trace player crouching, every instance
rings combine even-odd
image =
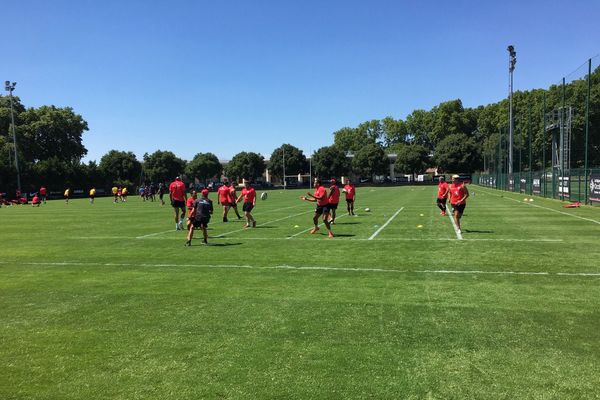
[[[319,229],[318,222],[319,216],[323,215],[322,216],[323,221],[328,231],[328,236],[332,238],[334,237],[329,220],[328,198],[328,194],[326,188],[322,186],[320,179],[315,179],[315,190],[314,194],[309,193],[305,196],[300,198],[305,201],[316,202],[317,204],[313,218],[314,228],[309,232],[314,235]]]
[[[209,190],[204,188],[201,192],[202,197],[194,201],[193,208],[190,212],[190,216],[188,218],[190,222],[188,229],[187,242],[186,240],[185,246],[191,246],[193,234],[195,228],[200,228],[203,233],[203,244],[207,244],[208,234],[207,230],[213,210],[212,200],[208,199]]]

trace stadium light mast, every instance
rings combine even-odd
[[[514,133],[513,112],[513,72],[515,68],[516,60],[516,52],[513,45],[509,45],[507,49],[509,53],[509,149],[508,172],[510,176],[512,176],[513,170],[513,137]]]
[[[5,81],[5,89],[9,94],[10,103],[11,121],[12,131],[14,146],[14,152],[15,164],[17,175],[17,188],[20,193],[21,190],[20,173],[18,160],[17,149],[16,133],[15,128],[14,114],[13,103],[13,92],[16,86],[16,82]]]

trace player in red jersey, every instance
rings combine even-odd
[[[189,227],[191,223],[193,211],[194,209],[194,203],[197,198],[197,192],[196,190],[192,190],[191,196],[186,200],[186,207],[188,212],[187,217],[188,215],[187,222],[187,228],[189,231]]]
[[[243,210],[245,214],[246,222],[245,228],[251,227],[256,227],[256,222],[254,218],[251,213],[255,205],[256,199],[256,193],[255,189],[251,186],[249,181],[244,181],[245,186],[243,190],[242,188],[241,194],[236,200],[238,203],[243,197]]]
[[[454,220],[458,229],[458,233],[462,233],[461,229],[460,220],[464,212],[466,205],[466,200],[469,196],[469,192],[464,183],[459,180],[459,175],[452,175],[452,184],[449,186],[450,200],[453,210]]]
[[[230,191],[229,182],[225,181],[221,187],[217,191],[218,195],[217,200],[217,204],[223,205],[223,222],[228,222],[227,216],[229,209],[231,206],[231,196]]]
[[[332,178],[330,181],[331,184],[328,199],[328,204],[329,202],[328,208],[330,212],[330,223],[335,224],[336,212],[339,202],[340,195],[340,191],[335,178]]]
[[[32,205],[35,207],[39,207],[41,202],[40,198],[38,197],[38,193],[35,193],[33,198],[32,201]]]
[[[444,216],[446,215],[446,202],[448,197],[449,191],[449,185],[445,180],[445,176],[440,176],[439,179],[437,198],[437,206],[441,211],[441,215]]]
[[[348,215],[355,215],[354,212],[354,204],[356,192],[355,186],[354,185],[350,179],[348,179],[346,184],[344,187],[343,191],[344,191],[347,204],[347,207]]]
[[[44,203],[44,204],[46,203],[47,193],[47,188],[43,185],[42,185],[39,190],[39,193],[40,201]]]
[[[320,179],[315,179],[314,189],[315,188],[314,194],[309,193],[305,196],[301,197],[302,200],[313,202],[316,202],[317,204],[313,218],[314,228],[309,232],[314,235],[319,229],[318,222],[319,216],[322,216],[323,221],[328,231],[328,237],[334,237],[329,220],[328,197],[326,188],[322,186]]]
[[[173,182],[169,185],[169,194],[172,206],[174,210],[174,216],[176,224],[176,230],[183,230],[183,219],[185,215],[185,210],[187,197],[185,184],[181,180],[181,179],[178,175]]]
[[[238,211],[237,204],[237,199],[238,197],[236,191],[236,183],[231,183],[230,188],[229,186],[230,196],[230,204],[231,208],[235,211],[237,218],[240,219],[242,218],[239,213]]]

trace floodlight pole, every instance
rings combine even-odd
[[[309,157],[309,188],[312,189],[312,157],[313,156]]]
[[[512,176],[513,170],[513,136],[514,132],[513,115],[513,72],[515,67],[516,61],[516,52],[513,45],[509,45],[507,49],[509,52],[509,118],[509,153],[508,172],[510,176]]]
[[[286,187],[285,170],[285,150],[284,146],[282,146],[282,150],[283,166],[283,188],[285,191]]]
[[[10,107],[11,117],[11,123],[12,131],[14,146],[14,152],[15,164],[17,175],[17,188],[20,193],[21,190],[20,173],[18,160],[16,136],[14,114],[13,103],[13,92],[16,86],[16,82],[5,81],[5,90],[9,92]]]

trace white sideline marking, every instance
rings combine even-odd
[[[393,215],[393,216],[388,219],[381,227],[368,238],[368,240],[373,240],[389,223],[405,208],[403,207],[402,207],[396,211]]]
[[[484,193],[514,201],[520,203],[550,211],[565,215],[576,218],[588,221],[596,224],[600,224],[600,221],[595,220],[575,215],[562,211],[534,204],[528,203],[509,197],[500,196],[500,195],[484,190],[482,190]],[[511,193],[513,192],[508,192]]]
[[[144,239],[146,238],[160,235],[174,231],[172,228],[171,230],[153,233],[136,237],[136,239]],[[268,211],[270,212],[257,213],[256,215],[268,214],[269,213],[278,211],[291,208],[296,208],[302,206],[300,205],[297,205],[293,206],[289,206],[273,210]],[[182,231],[186,232],[188,230],[184,229]],[[274,222],[276,221],[271,221]],[[228,232],[231,233],[233,232]]]
[[[309,213],[313,210],[309,210],[304,212],[288,216],[274,220],[268,221],[257,225],[257,227],[268,225],[268,224],[284,220],[298,216]],[[212,237],[215,238],[219,238],[223,237],[232,233],[238,232],[246,230],[246,228],[243,228],[239,229],[223,233],[219,235]]]
[[[495,275],[514,275],[537,276],[555,276],[596,277],[600,277],[600,272],[557,272],[535,271],[493,271],[471,270],[438,270],[434,269],[428,270],[412,270],[390,269],[379,268],[333,267],[318,266],[306,267],[287,265],[261,266],[226,264],[219,265],[215,264],[190,264],[158,263],[154,264],[148,263],[113,263],[91,262],[18,262],[0,261],[0,264],[9,264],[39,266],[97,266],[120,267],[189,267],[205,268],[228,269],[282,270],[315,271],[340,272],[364,272],[387,273],[404,273],[427,274],[472,274]]]
[[[458,240],[463,240],[463,239],[462,235],[457,226],[454,220],[453,216],[453,212],[448,205],[447,203],[446,205],[447,215],[451,221],[452,224],[456,234]]]
[[[304,233],[309,231],[314,228],[308,228],[295,234],[291,236],[289,236],[285,238],[278,238],[288,240],[296,237]],[[344,217],[349,214],[344,214],[336,218],[336,220],[338,220]],[[322,223],[317,226],[320,227],[324,226],[324,222],[322,222]]]
[[[511,238],[463,238],[462,240],[466,242],[470,241],[511,242],[547,242],[549,243],[564,242],[564,239],[541,238],[533,239]],[[425,241],[430,242],[431,240],[440,241],[457,241],[457,238],[437,238],[433,239],[429,238],[397,238],[381,238],[376,240],[380,242],[388,241],[391,242],[414,241]],[[134,240],[137,238],[113,236],[79,236],[75,237],[69,237],[70,240]],[[287,240],[291,237],[237,237],[233,238],[225,237],[219,237],[217,238],[228,240],[264,240],[268,241],[277,240]],[[169,237],[161,238],[155,238],[152,240],[182,240],[183,236],[174,237],[173,235]],[[339,238],[339,240],[346,241],[368,241],[368,238]],[[209,238],[216,238],[218,237],[209,236]],[[310,240],[308,239],[297,239],[300,240]],[[312,228],[302,231],[305,232]]]

